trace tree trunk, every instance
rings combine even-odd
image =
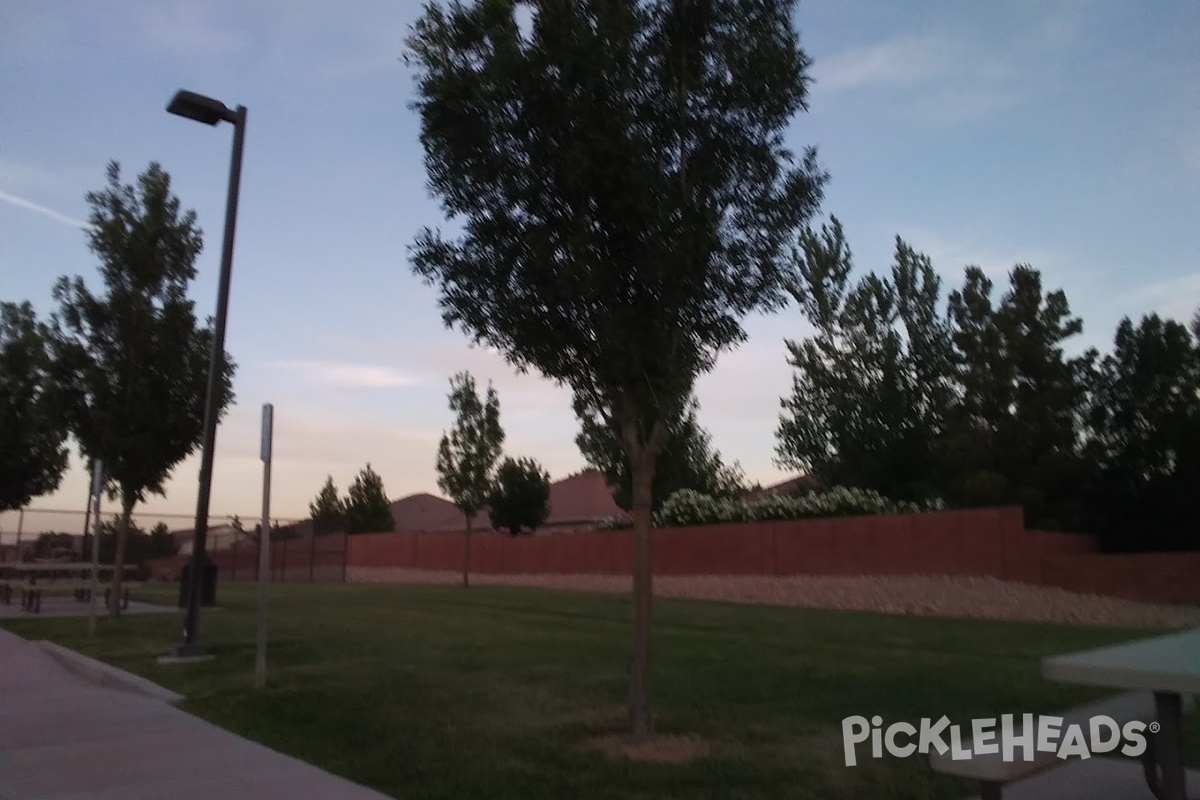
[[[469,515],[466,518],[466,528],[464,554],[462,580],[463,589],[469,588],[469,574],[471,543],[471,519]]]
[[[652,554],[651,550],[652,520],[652,486],[654,474],[654,456],[643,451],[638,458],[632,460],[632,505],[634,548],[633,581],[634,651],[631,675],[629,707],[632,740],[636,743],[646,740],[653,732],[650,697],[651,685]]]
[[[120,614],[120,599],[128,529],[134,502],[128,499],[123,499],[122,512],[117,528],[114,555],[113,575],[111,581],[111,591],[109,599],[110,618],[117,619]]]

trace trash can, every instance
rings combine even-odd
[[[201,566],[200,607],[214,607],[216,602],[217,566],[205,552],[204,560]],[[191,573],[194,557],[190,557],[181,570],[181,576],[179,600],[179,608],[186,608],[190,598],[190,585]]]

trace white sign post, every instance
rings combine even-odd
[[[270,501],[271,449],[273,433],[273,405],[264,403],[262,417],[261,458],[263,462],[263,487],[262,516],[259,540],[258,593],[257,635],[256,648],[255,683],[256,688],[264,688],[266,681],[266,619],[268,583],[270,579],[270,523],[269,519]]]
[[[99,561],[99,541],[101,530],[101,501],[103,464],[101,460],[96,460],[93,466],[92,495],[90,499],[93,510],[93,532],[91,546],[91,567],[88,592],[89,614],[88,631],[90,636],[94,636],[96,632],[96,615],[97,576]]]

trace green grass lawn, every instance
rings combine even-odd
[[[1053,712],[1104,693],[1048,684],[1039,676],[1040,657],[1144,636],[1154,632],[843,613],[663,599],[656,601],[654,706],[658,731],[695,733],[715,745],[712,757],[676,765],[617,762],[578,746],[591,738],[625,730],[626,664],[631,637],[630,602],[624,597],[501,587],[413,587],[366,585],[276,585],[271,590],[269,664],[272,678],[266,691],[253,689],[255,588],[220,586],[221,608],[201,612],[201,638],[218,656],[212,663],[162,666],[154,660],[180,637],[180,617],[150,615],[103,623],[96,639],[87,638],[85,619],[5,620],[3,626],[27,638],[49,638],[186,694],[182,709],[340,775],[407,800],[579,798],[962,798],[976,791],[971,783],[931,775],[927,757],[869,759],[869,748],[859,745],[860,767],[844,766],[840,720],[851,715],[882,715],[885,723],[946,715],[958,723],[1008,712]],[[1200,766],[1200,726],[1190,720],[1187,763]],[[138,599],[173,602],[173,589],[143,589]]]

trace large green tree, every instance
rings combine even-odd
[[[122,184],[118,163],[108,166],[108,186],[86,196],[91,209],[87,234],[88,246],[98,259],[103,292],[93,295],[81,277],[59,279],[52,293],[59,306],[52,323],[51,347],[56,377],[62,389],[64,417],[85,458],[102,460],[109,495],[119,500],[121,509],[116,537],[114,582],[120,582],[130,518],[136,505],[149,494],[165,495],[164,485],[175,466],[201,444],[213,329],[198,322],[187,290],[196,273],[195,263],[203,244],[193,211],[184,211],[171,191],[169,175],[153,162],[138,178],[136,185]],[[232,399],[233,362],[225,353],[219,386],[218,410],[222,415]],[[114,616],[120,613],[114,590],[110,610]]]
[[[480,400],[474,379],[469,372],[460,372],[451,379],[449,406],[455,417],[452,428],[444,433],[439,443],[436,465],[439,487],[465,516],[465,537],[462,579],[464,589],[468,588],[472,530],[474,517],[485,507],[493,487],[496,467],[501,457],[505,435],[500,423],[500,409],[498,395],[489,383],[486,399]]]
[[[59,485],[68,462],[67,427],[55,405],[55,389],[51,376],[51,366],[46,327],[39,322],[29,302],[19,304],[0,302],[0,511],[17,509],[26,505],[32,498],[54,491]]]
[[[368,463],[355,478],[348,490],[344,505],[346,534],[360,533],[393,531],[396,526],[381,476]]]
[[[652,585],[650,536],[654,474],[671,427],[683,416],[698,375],[714,367],[717,356],[747,338],[740,321],[747,313],[780,309],[796,276],[787,252],[798,230],[818,208],[826,178],[811,147],[798,158],[783,142],[795,115],[806,108],[809,63],[794,26],[795,0],[678,0],[534,2],[527,33],[518,25],[511,0],[428,5],[408,41],[408,62],[417,68],[416,99],[429,186],[461,233],[453,240],[428,229],[419,234],[412,250],[412,268],[440,291],[444,323],[497,350],[520,371],[532,370],[568,388],[619,434],[631,469],[634,525],[634,637],[630,721],[635,741],[653,733],[650,709]]]
[[[496,530],[506,530],[514,537],[522,532],[535,530],[545,522],[549,514],[550,476],[535,459],[527,458],[513,459],[508,457],[499,465],[488,499],[489,518]]]
[[[1200,549],[1200,446],[1200,316],[1194,322],[1194,337],[1182,323],[1149,314],[1136,326],[1126,317],[1116,331],[1113,351],[1099,362],[1089,409],[1087,453],[1098,469],[1088,505],[1088,522],[1107,550],[1167,550]]]
[[[698,422],[699,401],[693,396],[687,404],[684,416],[670,425],[667,439],[657,459],[652,490],[652,507],[655,513],[664,501],[678,490],[688,489],[715,497],[734,497],[746,492],[745,479],[739,464],[727,465],[713,448],[710,435]],[[582,426],[575,441],[588,464],[603,473],[612,490],[615,503],[628,513],[633,507],[633,475],[620,433],[610,415],[606,424],[601,414],[581,397],[575,399],[575,412]]]
[[[948,421],[941,460],[947,500],[958,506],[1020,504],[1031,527],[1077,530],[1082,520],[1082,487],[1087,483],[1088,469],[1081,452],[1083,423],[1089,375],[1097,354],[1092,349],[1072,358],[1064,354],[1067,341],[1082,332],[1082,320],[1072,315],[1064,291],[1044,291],[1040,273],[1028,265],[1017,265],[1009,274],[1009,290],[993,305],[992,283],[979,267],[967,267],[963,287],[951,293],[948,306],[955,352],[955,379],[960,397]]]
[[[852,255],[837,217],[819,231],[806,230],[797,253],[802,281],[798,298],[805,318],[816,332],[804,340],[786,342],[790,364],[795,370],[792,394],[783,398],[776,452],[778,465],[812,474],[821,484],[871,488],[890,498],[917,501],[937,496],[937,449],[944,422],[954,398],[950,372],[951,346],[948,327],[940,309],[940,281],[930,262],[897,237],[890,277],[869,275],[851,285]]]

